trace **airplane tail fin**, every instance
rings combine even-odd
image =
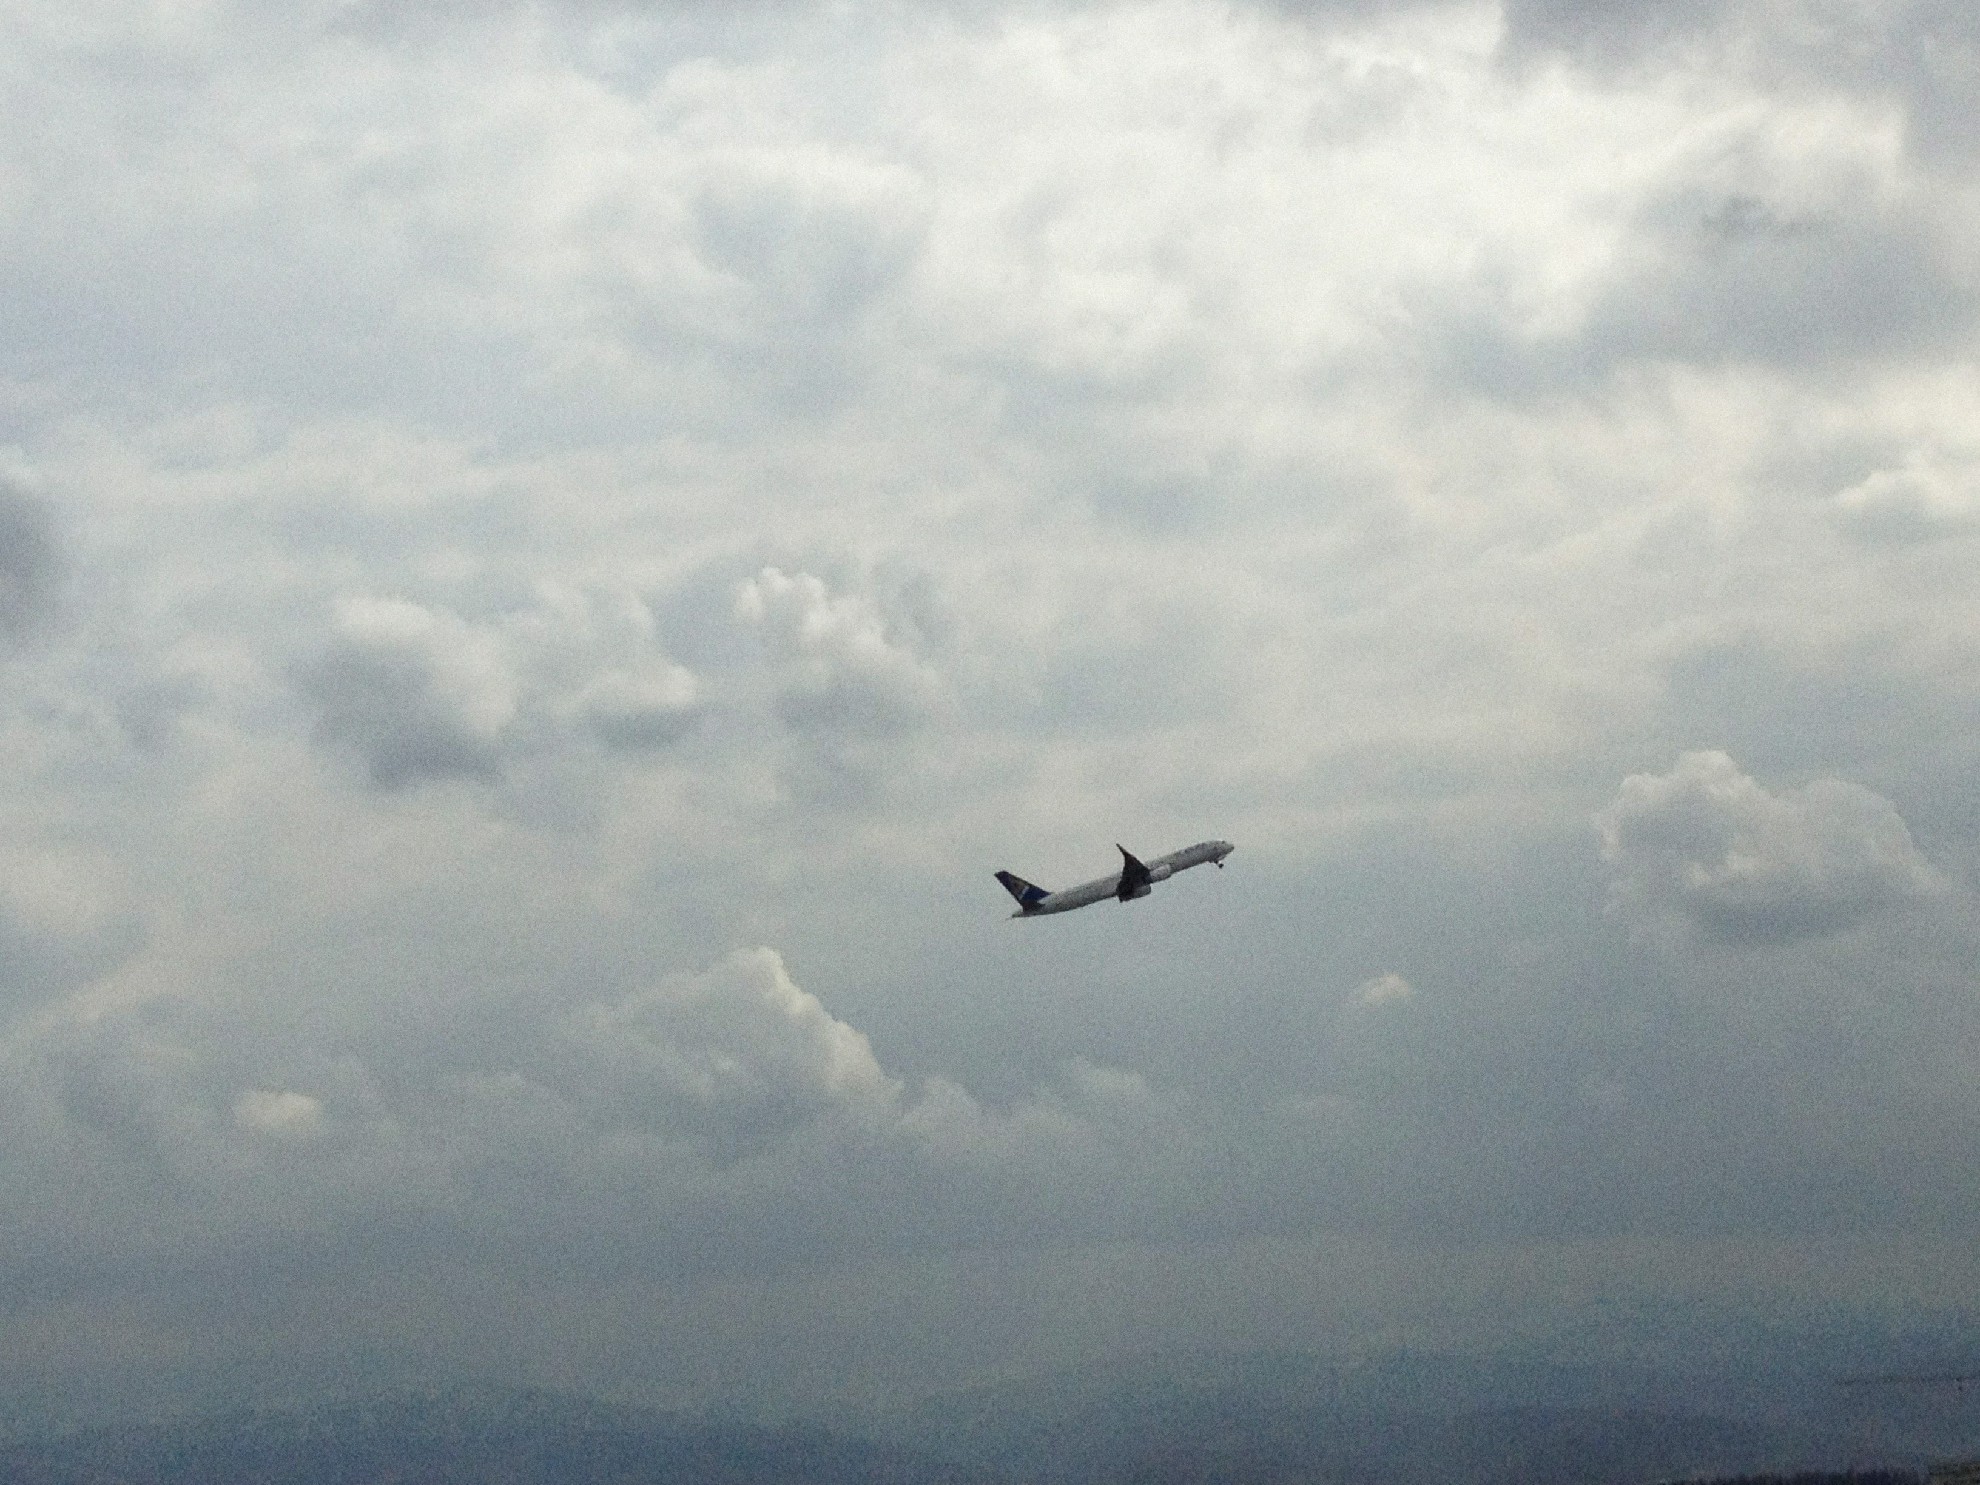
[[[996,878],[1017,902],[1022,911],[1031,911],[1048,895],[1047,891],[1009,872],[997,871]]]

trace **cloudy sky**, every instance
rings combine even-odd
[[[863,0],[7,0],[0,12],[0,1241],[1,1383],[109,1405],[270,1377],[297,1389],[468,1372],[670,1400],[871,1396],[1130,1350],[1535,1335],[1602,1304],[1760,1315],[1963,1302],[1980,1208],[1980,582],[1980,20],[1956,1]],[[1212,835],[1240,849],[1135,904],[1017,925],[993,869],[1059,886]]]

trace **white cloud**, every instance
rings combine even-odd
[[[727,1160],[752,1152],[819,1118],[867,1120],[889,1116],[901,1096],[900,1084],[883,1073],[864,1035],[830,1015],[817,999],[794,984],[776,952],[758,949],[736,953],[706,972],[674,976],[618,1002],[587,1007],[572,1019],[567,1033],[588,1059],[566,1092],[581,1101],[664,1135],[685,1134]]]
[[[1614,874],[1611,909],[1638,926],[1682,925],[1709,941],[1731,944],[1773,944],[1815,938],[1852,928],[1883,913],[1928,901],[1948,890],[1946,880],[1918,851],[1903,820],[1887,800],[1860,785],[1827,778],[1778,795],[1769,792],[1720,751],[1686,752],[1667,775],[1636,774],[1626,778],[1615,800],[1595,817],[1602,857]]]
[[[1354,1003],[1361,1006],[1374,1006],[1400,1004],[1412,1000],[1416,993],[1414,987],[1402,976],[1394,972],[1387,972],[1361,983],[1352,993]]]
[[[858,593],[833,595],[822,580],[803,572],[789,575],[771,566],[738,588],[737,615],[761,633],[775,662],[779,712],[795,730],[829,735],[884,736],[912,730],[925,722],[937,707],[941,688],[937,673],[889,635],[887,623],[869,599]]]
[[[324,1126],[324,1110],[320,1100],[309,1095],[290,1091],[251,1089],[240,1094],[233,1107],[233,1119],[242,1128],[277,1139],[307,1138],[318,1134]]]
[[[901,789],[929,758],[920,748],[922,736],[946,716],[948,696],[942,673],[913,649],[866,594],[835,593],[814,575],[768,567],[738,587],[735,606],[737,617],[761,636],[767,653],[775,712],[796,745],[799,766],[794,779],[801,791],[817,797],[868,802],[887,789]]]

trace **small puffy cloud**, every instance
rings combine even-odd
[[[1387,972],[1363,982],[1352,993],[1352,1003],[1359,1006],[1375,1006],[1401,1004],[1413,1000],[1416,991],[1406,978],[1394,972]]]
[[[1707,941],[1734,945],[1788,943],[1846,930],[1886,911],[1916,904],[1946,891],[1945,880],[1918,851],[1905,824],[1890,802],[1865,787],[1827,778],[1781,794],[1770,793],[1720,751],[1684,753],[1669,774],[1626,777],[1615,800],[1595,817],[1602,857],[1614,873],[1610,909],[1641,929],[1676,925]]]
[[[44,503],[6,482],[0,480],[0,638],[19,639],[32,633],[48,616],[54,604],[60,573],[59,553],[52,517]]]
[[[467,624],[455,615],[401,600],[360,598],[345,601],[337,608],[335,641],[303,675],[303,685],[318,707],[318,740],[357,755],[377,785],[390,790],[453,776],[488,780],[498,773],[501,737],[517,709],[516,683],[499,637]]]
[[[324,1124],[324,1110],[321,1101],[311,1096],[291,1091],[252,1089],[242,1093],[233,1106],[234,1123],[243,1130],[278,1139],[297,1139],[311,1137],[321,1132]]]

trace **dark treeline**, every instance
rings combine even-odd
[[[93,1431],[58,1440],[0,1446],[0,1480],[9,1485],[379,1485],[658,1485],[978,1485],[985,1473],[914,1456],[908,1451],[843,1436],[815,1426],[762,1427],[722,1424],[541,1394],[492,1399],[414,1398],[336,1405],[282,1413],[245,1413],[192,1422]]]
[[[1561,1408],[1490,1409],[1443,1415],[1408,1412],[1361,1413],[1341,1405],[1265,1403],[1235,1392],[1202,1397],[1142,1394],[1073,1412],[1026,1443],[970,1446],[961,1410],[909,1442],[880,1442],[812,1424],[752,1425],[528,1392],[400,1398],[91,1431],[58,1439],[0,1444],[0,1481],[7,1485],[818,1485],[1417,1485],[1635,1485],[1661,1480],[1704,1485],[1926,1485],[1921,1475],[1897,1469],[1730,1475],[1717,1470],[1810,1457],[1773,1432],[1693,1413]]]

